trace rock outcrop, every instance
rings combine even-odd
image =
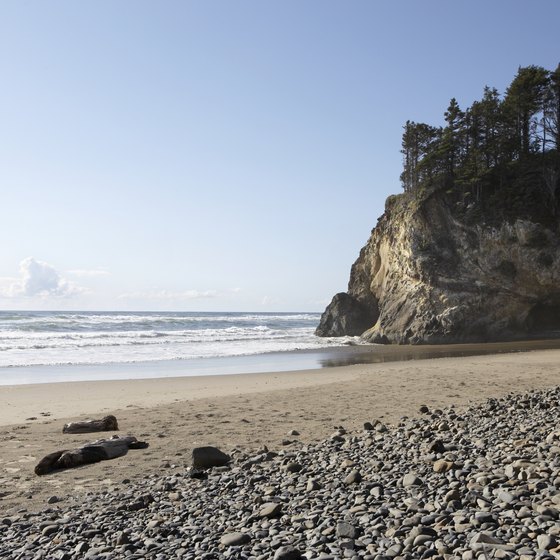
[[[329,306],[329,313],[324,315],[323,319],[315,332],[319,336],[359,336],[374,323],[378,315],[378,311],[374,301],[373,306],[369,307],[357,299],[344,292],[335,295],[332,300]]]
[[[321,336],[361,335],[367,341],[377,343],[442,343],[510,340],[560,334],[560,236],[557,218],[526,215],[508,216],[502,220],[469,219],[466,211],[458,212],[453,202],[443,194],[437,192],[421,200],[405,195],[389,197],[385,211],[352,268],[347,294],[337,294],[322,316],[317,334]]]

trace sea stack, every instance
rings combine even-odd
[[[319,336],[361,335],[366,341],[377,343],[433,343],[482,342],[560,336],[560,70],[560,64],[553,72],[538,66],[521,67],[502,98],[495,88],[485,87],[482,98],[463,111],[454,97],[444,113],[445,127],[409,121],[405,123],[402,142],[403,170],[400,178],[405,193],[388,197],[383,214],[352,268],[347,294],[336,294],[322,317],[316,332]]]
[[[317,332],[319,336],[361,335],[368,342],[407,344],[466,342],[509,340],[552,335],[560,330],[560,239],[558,222],[543,194],[533,192],[534,202],[512,214],[511,202],[504,198],[502,208],[493,210],[491,215],[475,211],[476,205],[466,208],[445,191],[435,191],[423,197],[406,193],[388,198],[385,211],[352,268],[347,293],[336,295],[323,314]]]

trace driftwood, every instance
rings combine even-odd
[[[119,429],[116,417],[112,415],[109,415],[100,420],[93,420],[76,422],[72,422],[64,425],[63,429],[63,433],[78,434],[83,433],[107,431],[118,431]]]
[[[44,475],[56,470],[65,469],[98,462],[126,455],[129,449],[142,449],[148,447],[148,443],[139,441],[133,436],[114,436],[110,439],[101,439],[72,450],[65,450],[57,451],[47,455],[39,462],[35,468],[36,475]]]

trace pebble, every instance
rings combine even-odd
[[[238,546],[246,544],[250,542],[251,538],[247,533],[237,532],[228,533],[223,535],[220,539],[220,543],[224,546],[228,547],[233,546]]]
[[[301,560],[304,558],[298,550],[292,546],[280,546],[276,551],[273,558],[275,560]]]
[[[108,490],[89,493],[86,497],[65,495],[63,501],[54,500],[41,511],[3,511],[0,520],[0,557],[27,560],[127,559],[244,560],[322,560],[348,558],[355,560],[480,560],[487,558],[534,560],[560,558],[560,387],[497,398],[469,407],[420,411],[418,418],[402,418],[396,426],[372,423],[353,433],[339,426],[331,437],[315,444],[296,441],[273,452],[237,450],[221,466],[189,468],[176,465],[136,480],[127,480]]]
[[[282,510],[282,505],[279,503],[265,503],[262,507],[258,515],[262,518],[272,518],[276,517],[280,515]]]

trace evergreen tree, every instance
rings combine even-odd
[[[403,172],[401,175],[401,180],[405,191],[417,189],[425,178],[433,176],[435,170],[427,163],[426,158],[430,161],[430,156],[433,150],[433,145],[438,136],[437,129],[423,123],[416,123],[408,120],[404,127],[401,151],[403,155]]]
[[[485,86],[483,97],[479,104],[480,116],[481,149],[484,159],[486,169],[498,165],[501,150],[500,145],[501,103],[497,89]]]
[[[527,156],[534,148],[535,116],[542,110],[544,98],[548,83],[548,71],[538,66],[519,67],[516,76],[506,91],[504,103],[509,121],[510,136],[509,141],[509,154],[514,157],[520,157]]]
[[[461,208],[474,208],[462,203],[469,198],[473,201],[492,204],[500,196],[506,197],[518,209],[540,204],[554,221],[560,214],[560,206],[557,194],[560,187],[560,64],[552,73],[539,66],[520,67],[502,99],[495,88],[485,87],[482,98],[463,111],[454,97],[444,114],[445,126],[439,127],[409,121],[405,124],[402,142],[403,170],[400,178],[406,192],[445,190]],[[540,190],[541,198],[534,196]]]
[[[452,98],[448,108],[444,115],[447,126],[443,129],[440,147],[441,153],[441,158],[444,165],[444,169],[448,179],[452,181],[455,175],[455,169],[459,159],[463,145],[462,138],[462,127],[465,114],[461,110],[455,98]]]
[[[560,120],[560,63],[555,70],[550,73],[548,88],[546,96],[543,120],[543,151],[547,149],[548,144],[560,154],[560,130],[559,126]]]

